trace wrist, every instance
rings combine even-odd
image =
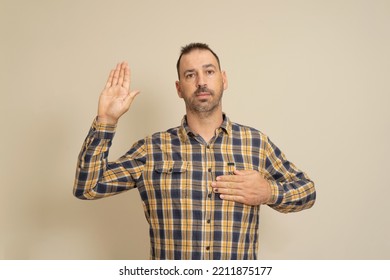
[[[276,203],[279,198],[279,187],[276,181],[270,180],[267,179],[267,180],[269,187],[269,195],[270,195],[266,204],[271,205]]]
[[[100,116],[98,114],[97,119],[97,123],[101,124],[116,125],[118,121],[118,119],[116,119],[108,117]]]
[[[99,139],[101,139],[112,140],[115,134],[116,130],[116,125],[112,125],[107,123],[100,123],[97,121],[97,117],[96,117],[93,122],[91,128],[90,133],[89,135],[94,138]]]

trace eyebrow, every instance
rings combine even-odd
[[[215,69],[218,68],[213,64],[205,64],[207,65],[203,65],[202,68],[207,68],[211,67]]]
[[[204,69],[211,67],[215,69],[217,69],[217,67],[213,64],[209,63],[211,64],[206,64],[201,67]],[[195,69],[187,69],[189,70],[185,70],[183,74],[184,75],[188,74],[189,73],[195,72]]]

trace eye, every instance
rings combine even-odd
[[[216,72],[214,70],[210,69],[211,70],[206,70],[207,75],[212,75]]]
[[[187,79],[191,79],[195,77],[195,74],[193,73],[189,73],[185,75],[186,80]]]

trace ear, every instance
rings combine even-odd
[[[225,91],[228,87],[228,81],[227,76],[225,71],[222,71],[223,87]]]
[[[175,83],[178,96],[181,98],[183,98],[182,95],[181,90],[180,81],[176,81]]]

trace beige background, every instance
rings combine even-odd
[[[110,156],[112,160],[125,153],[132,143],[148,134],[178,125],[184,113],[184,105],[177,96],[174,85],[176,78],[175,65],[181,45],[195,41],[207,42],[219,55],[230,82],[224,98],[224,109],[232,120],[258,128],[267,134],[294,162],[315,180],[318,192],[317,204],[311,210],[295,214],[280,214],[267,207],[262,207],[260,236],[261,242],[260,259],[390,259],[389,187],[390,99],[390,0],[347,0],[191,1],[124,1],[56,1],[0,0],[1,158],[0,259],[146,259],[149,253],[148,230],[137,190],[100,201],[80,201],[71,196],[77,156],[95,114],[98,97],[109,71],[118,61],[127,60],[132,68],[133,87],[142,90],[130,112],[121,120]]]

